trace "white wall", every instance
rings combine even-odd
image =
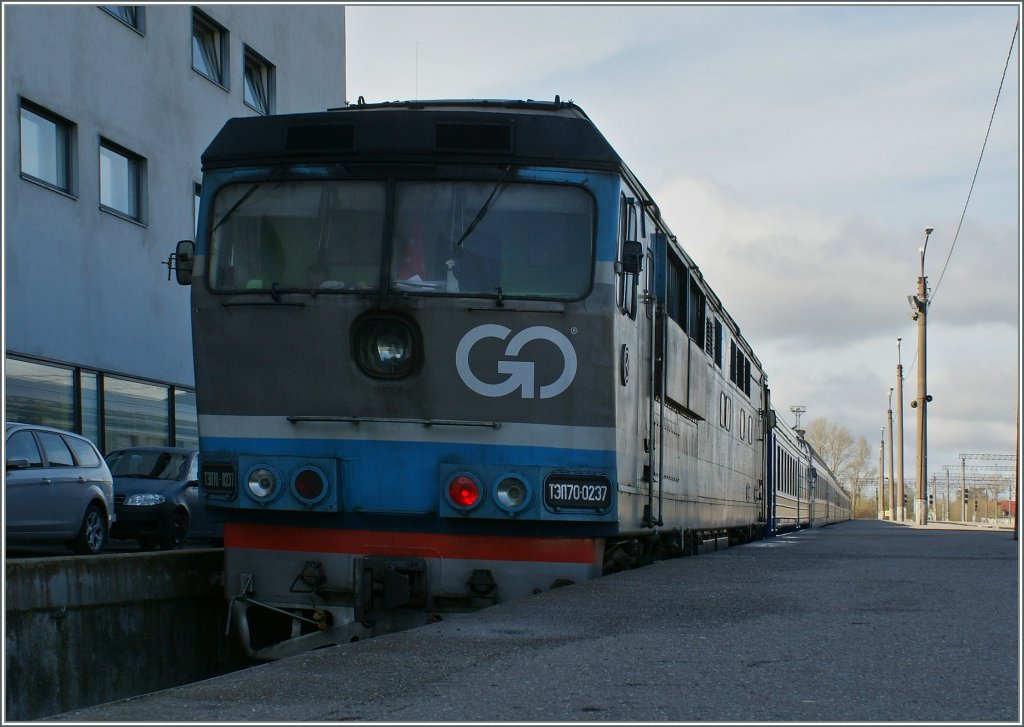
[[[193,238],[193,184],[200,181],[200,154],[228,118],[256,114],[243,103],[243,42],[276,67],[276,113],[315,111],[345,104],[344,7],[335,5],[215,5],[199,7],[230,32],[229,87],[226,91],[191,69],[191,5],[146,5],[144,37],[95,6],[4,5],[4,198],[4,314],[7,351],[183,385],[193,386],[188,290],[168,280],[164,262],[178,240]],[[20,178],[19,113],[21,97],[77,123],[77,196],[73,198]],[[144,226],[99,210],[99,137],[103,136],[148,160],[148,203]]]

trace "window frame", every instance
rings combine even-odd
[[[134,31],[141,36],[145,37],[145,6],[141,5],[99,5],[98,8]],[[134,10],[134,18],[129,17]]]
[[[19,173],[21,178],[73,198],[77,198],[77,124],[42,106],[22,97],[19,101],[18,131],[19,135]],[[63,179],[55,183],[25,170],[25,152],[24,116],[26,112],[55,126],[56,130],[54,137],[54,158],[61,157],[63,162]]]
[[[194,71],[204,78],[226,90],[229,90],[230,68],[229,57],[230,48],[229,31],[204,12],[193,6],[192,11],[191,38],[191,64]],[[211,48],[215,50],[217,57],[213,59],[206,57],[204,45],[200,38],[210,37]],[[197,66],[197,51],[201,54],[203,67],[208,67],[210,60],[216,60],[217,69],[205,69]]]
[[[247,45],[243,44],[243,104],[262,115],[272,115],[276,108],[276,67],[265,58]],[[259,94],[250,94],[249,89],[256,84],[250,82],[250,68],[258,67],[260,72],[259,79],[259,87],[265,95],[265,108],[260,108],[257,104],[249,102],[249,96]]]
[[[101,210],[126,220],[145,226],[147,217],[148,196],[147,191],[147,162],[146,158],[106,138],[101,136],[98,145],[97,169],[98,177],[99,206]],[[105,150],[122,158],[128,162],[128,175],[129,193],[133,200],[135,207],[135,215],[130,211],[121,209],[103,201],[105,188],[103,170],[103,150]]]
[[[201,206],[201,201],[202,185],[200,182],[193,180],[193,214],[194,228],[193,230],[194,240],[198,239],[199,222],[199,218]]]
[[[622,260],[625,243],[629,241],[641,242],[637,236],[637,221],[636,198],[628,196],[624,191],[620,191],[619,215],[618,252],[616,264],[616,305],[620,312],[632,319],[636,319],[638,304],[638,292],[640,277],[640,273],[627,273],[619,269],[618,265]]]

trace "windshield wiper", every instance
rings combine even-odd
[[[250,197],[254,193],[266,182],[271,180],[282,167],[278,166],[273,168],[267,177],[256,182],[228,209],[218,222],[211,227],[211,234],[228,220]]]
[[[499,180],[473,219],[456,242],[454,247],[459,248],[465,240],[472,233],[491,207],[499,191],[504,188],[506,181],[504,178]],[[506,171],[510,171],[510,166]]]

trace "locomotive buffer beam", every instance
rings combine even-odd
[[[426,605],[426,586],[427,574],[426,561],[422,558],[399,559],[367,556],[362,559],[356,583],[356,619],[364,623],[380,620],[392,609],[401,607],[422,608]]]

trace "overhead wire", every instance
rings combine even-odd
[[[976,167],[959,222],[947,256],[937,281],[927,301],[927,309],[930,311],[958,240],[977,178],[990,134],[1002,89],[1004,85],[1008,67],[1014,51],[1019,30],[1019,19],[1015,26],[1009,49],[995,99]],[[905,368],[905,376],[916,366],[917,358],[916,350],[911,364]]]
[[[954,250],[965,218],[967,209],[973,192],[992,127],[994,118],[1010,61],[1015,47],[1019,26],[1019,20],[1016,24],[1000,82],[977,164],[960,219],[948,254],[938,279],[933,289],[928,304],[929,309],[931,308]]]

